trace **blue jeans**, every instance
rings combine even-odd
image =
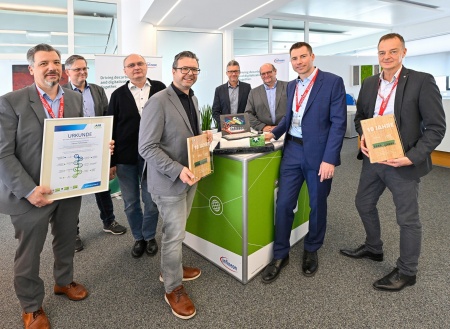
[[[141,181],[142,191],[142,200],[144,204],[144,212],[142,212],[140,194],[140,182],[143,170],[144,160],[140,157],[137,165],[117,164],[116,171],[123,200],[124,200],[124,209],[132,233],[135,240],[152,240],[155,236],[159,213],[156,205],[153,201],[147,187],[147,180],[145,179]]]
[[[185,237],[186,222],[191,209],[197,186],[197,183],[181,194],[174,196],[164,196],[152,194],[153,199],[158,206],[163,222],[162,234],[161,259],[161,271],[164,281],[165,291],[169,293],[182,284],[183,273],[182,264],[182,243]]]

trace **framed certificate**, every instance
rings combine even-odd
[[[112,138],[112,132],[113,116],[104,116],[102,117],[48,119],[44,120],[44,133],[41,163],[41,178],[40,185],[49,187],[53,194],[47,195],[47,199],[55,200],[101,192],[109,189],[110,152],[109,144]]]

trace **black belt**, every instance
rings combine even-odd
[[[303,139],[298,137],[293,136],[287,133],[286,135],[286,139],[294,142],[300,145],[303,145]]]

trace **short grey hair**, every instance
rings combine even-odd
[[[79,60],[83,60],[86,64],[87,66],[87,62],[86,60],[83,56],[79,55],[73,55],[66,59],[65,64],[65,69],[70,69],[74,63],[75,61]]]
[[[230,60],[227,65],[227,69],[229,66],[236,66],[240,67],[239,63],[235,60],[233,59],[234,60]]]
[[[47,44],[42,43],[30,48],[27,52],[27,60],[30,66],[33,66],[34,64],[34,59],[35,53],[39,51],[52,52],[52,51],[56,52],[59,58],[61,59],[61,55],[60,51],[51,46]]]

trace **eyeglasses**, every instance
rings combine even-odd
[[[196,68],[186,67],[183,67],[179,68],[173,68],[176,69],[180,70],[182,74],[189,74],[187,73],[192,72],[193,75],[198,75],[200,73],[200,69]]]
[[[273,71],[272,69],[271,71],[260,73],[260,76],[270,75],[274,72]]]
[[[137,65],[139,67],[143,67],[148,65],[144,62],[139,62],[137,63],[131,63],[125,66],[125,68],[127,68],[131,69],[135,67]]]
[[[240,72],[240,70],[229,70],[231,71],[227,71],[227,73],[232,74],[239,74]]]
[[[77,73],[83,72],[87,72],[89,69],[89,67],[85,67],[83,68],[79,68],[71,69],[67,69],[73,71]]]

